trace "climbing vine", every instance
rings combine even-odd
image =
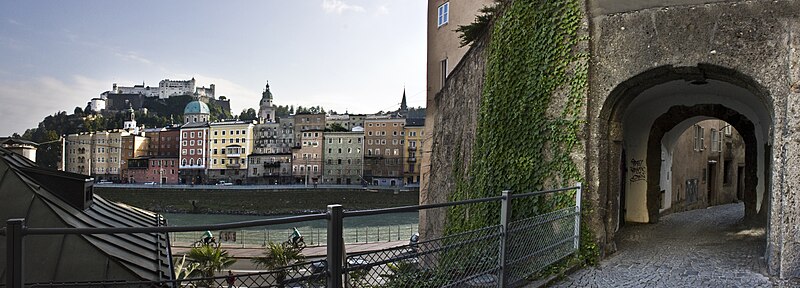
[[[491,28],[484,85],[473,152],[468,170],[461,171],[461,165],[455,165],[456,191],[450,195],[450,200],[497,196],[504,190],[520,193],[573,185],[583,179],[572,154],[581,152],[580,134],[584,123],[583,114],[587,86],[588,54],[579,47],[589,40],[580,34],[583,17],[581,0],[516,0],[503,3]],[[499,204],[453,208],[448,212],[447,233],[454,233],[499,223],[498,210]],[[548,197],[537,197],[515,200],[513,215],[517,218],[527,217],[558,208],[574,205],[574,194],[561,193]],[[594,255],[596,248],[590,239],[583,249]],[[591,239],[586,228],[581,238]]]

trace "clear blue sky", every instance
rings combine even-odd
[[[257,108],[261,92],[268,79],[277,105],[321,106],[338,112],[369,113],[397,108],[405,86],[410,106],[425,106],[426,1],[345,0],[261,1],[102,1],[0,1],[0,124],[0,137],[35,127],[42,118],[58,111],[72,112],[75,107],[85,107],[89,100],[110,89],[113,82],[126,87],[143,83],[155,87],[161,79],[189,79],[195,76],[199,86],[217,85],[217,95],[230,97],[233,112],[237,114],[244,108]]]

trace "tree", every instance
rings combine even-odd
[[[237,261],[228,254],[227,250],[223,250],[218,247],[212,247],[209,245],[205,245],[200,247],[195,247],[190,250],[187,256],[193,263],[197,263],[197,270],[199,270],[202,277],[213,277],[215,272],[219,272],[235,263]]]
[[[239,120],[248,121],[254,120],[258,119],[256,112],[253,108],[247,108],[249,109],[245,109],[241,112],[239,116]]]
[[[287,275],[285,268],[295,262],[305,259],[305,256],[301,253],[301,249],[295,248],[289,245],[276,244],[276,243],[270,241],[267,246],[263,257],[256,257],[251,260],[258,268],[263,267],[276,272],[275,277],[279,287],[285,287],[285,279]]]
[[[348,132],[349,130],[341,125],[340,123],[332,123],[330,126],[330,128],[326,128],[325,131],[326,132]]]

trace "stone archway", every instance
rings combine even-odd
[[[756,165],[748,165],[754,170],[747,173],[751,199],[754,194],[766,194],[770,185],[768,156],[772,150],[769,141],[773,119],[772,104],[767,90],[751,78],[733,69],[709,64],[699,64],[693,67],[661,66],[636,75],[616,86],[605,100],[598,116],[597,131],[599,140],[597,158],[598,168],[598,203],[602,204],[600,218],[604,221],[606,252],[615,252],[614,236],[620,224],[626,221],[650,223],[658,221],[658,204],[661,140],[664,134],[680,122],[695,116],[706,116],[720,119],[730,123],[739,131],[747,131],[747,161]],[[647,182],[634,188],[625,181],[625,164],[634,159],[646,159]],[[760,207],[768,207],[766,197],[758,208],[754,202],[748,203],[748,216],[767,215],[766,209],[762,209],[762,213],[755,213]],[[626,198],[620,197],[623,190]]]

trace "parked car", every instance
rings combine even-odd
[[[230,186],[234,184],[229,182],[223,181],[219,181],[219,182],[215,184],[218,186]]]

